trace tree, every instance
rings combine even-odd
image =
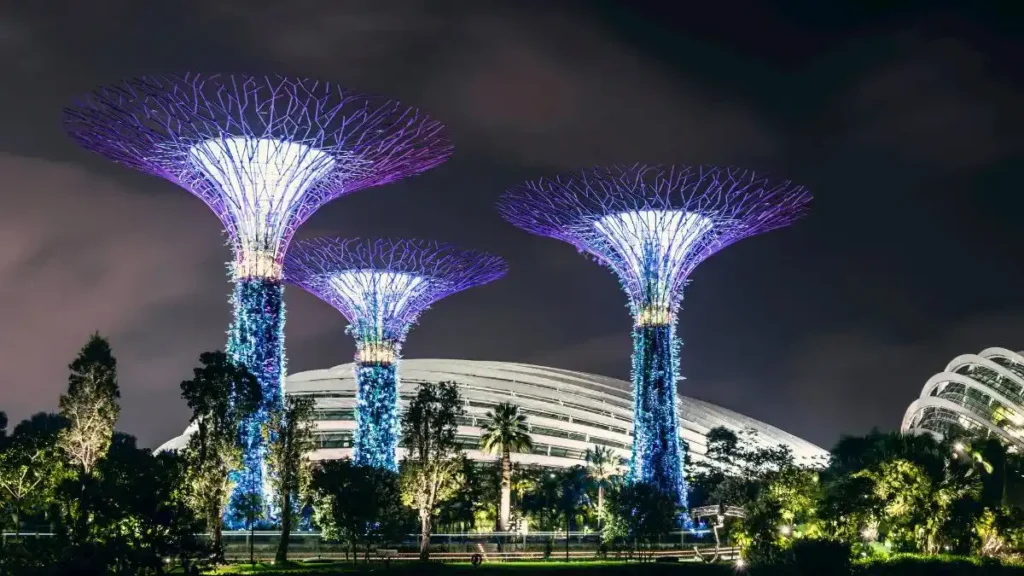
[[[678,512],[674,500],[654,485],[637,482],[623,485],[609,493],[609,522],[606,528],[607,535],[614,537],[622,537],[632,542],[633,547],[642,561],[645,557],[643,552],[650,549],[660,536],[675,529]]]
[[[137,447],[135,437],[116,432],[107,455],[97,465],[95,490],[89,493],[96,499],[88,505],[92,513],[92,529],[104,563],[113,574],[154,574],[163,572],[165,557],[177,557],[190,561],[203,551],[204,547],[194,535],[201,532],[201,523],[188,505],[182,489],[187,462],[180,456],[172,454],[153,455],[150,450]]]
[[[215,553],[222,556],[222,531],[223,513],[233,486],[230,475],[241,463],[240,427],[262,402],[261,388],[256,378],[242,366],[233,363],[224,352],[204,352],[200,357],[201,366],[194,369],[192,379],[181,383],[182,395],[192,412],[190,427],[194,430],[183,452],[188,472],[189,498],[194,508],[204,520],[211,535]]]
[[[569,534],[575,524],[578,528],[578,517],[583,513],[583,509],[589,502],[587,494],[590,479],[585,468],[581,466],[574,466],[562,471],[560,475],[560,487],[558,501],[558,509],[565,521],[566,536],[565,549],[567,562],[569,557]]]
[[[86,476],[90,475],[98,460],[105,455],[110,445],[115,425],[120,413],[118,401],[120,395],[116,376],[116,361],[107,340],[97,333],[92,335],[77,357],[69,366],[70,371],[68,392],[59,398],[60,414],[70,423],[60,436],[60,444],[70,460]]]
[[[525,415],[520,411],[519,407],[509,403],[501,403],[487,413],[485,422],[481,425],[481,448],[488,453],[501,453],[501,485],[498,530],[503,532],[508,530],[511,507],[511,487],[512,465],[510,452],[529,451],[533,445]]]
[[[615,465],[616,458],[610,448],[595,445],[593,449],[587,449],[585,456],[589,475],[597,488],[597,509],[599,528],[603,525],[604,515],[604,491],[611,478],[617,474],[617,469]]]
[[[61,476],[62,462],[56,450],[54,435],[27,428],[19,427],[19,432],[6,440],[3,448],[0,452],[0,501],[4,514],[13,520],[16,536],[20,536],[23,515],[41,511],[53,498],[53,492]]]
[[[543,531],[553,531],[559,528],[561,518],[560,501],[562,485],[562,479],[558,472],[540,469],[534,472],[523,497],[522,508],[528,514],[531,521],[531,528]]]
[[[6,437],[7,433],[8,418],[5,412],[0,411],[0,442]]]
[[[495,515],[491,512],[497,499],[499,475],[495,473],[493,463],[481,463],[463,458],[463,466],[460,474],[463,479],[461,487],[445,504],[440,510],[435,522],[435,526],[446,532],[467,532],[478,526],[495,526]]]
[[[386,544],[400,538],[407,513],[402,506],[398,475],[390,470],[366,466],[356,466],[350,459],[321,462],[313,471],[311,482],[312,501],[315,521],[326,539],[347,542],[355,560],[360,546],[369,552],[371,546]]]
[[[93,472],[97,464],[106,454],[112,440],[115,424],[120,414],[116,361],[108,342],[97,333],[92,335],[70,366],[68,392],[59,397],[60,414],[67,422],[67,426],[61,429],[58,438],[58,445],[77,477],[75,480],[67,479],[58,490],[64,521],[62,528],[73,542],[80,543],[86,541],[91,528],[89,503],[95,499],[87,492],[96,487]]]
[[[463,403],[456,382],[422,383],[407,409],[402,424],[403,439],[408,451],[401,465],[401,481],[403,502],[418,511],[421,528],[420,555],[425,561],[429,556],[429,546],[433,519],[442,503],[454,496],[464,482],[461,474],[463,457],[456,437],[458,420],[464,413]]]
[[[1008,499],[1008,487],[1016,465],[999,443],[950,433],[941,442],[929,435],[907,435],[874,431],[863,437],[844,437],[834,449],[829,468],[822,472],[823,495],[819,508],[820,526],[824,534],[857,546],[864,540],[881,540],[897,551],[935,553],[945,550],[961,554],[1001,548],[1001,536],[993,531],[1001,504]]]
[[[782,561],[784,549],[792,543],[792,539],[808,536],[817,536],[819,531],[816,515],[816,508],[820,498],[818,475],[816,471],[790,464],[777,469],[764,472],[753,484],[752,499],[744,504],[745,516],[733,527],[733,531],[747,561],[753,564],[770,564]]]
[[[271,486],[278,496],[281,515],[281,536],[275,558],[275,563],[286,563],[292,523],[296,512],[296,505],[307,493],[311,475],[311,466],[307,456],[315,449],[315,401],[313,397],[289,395],[283,408],[272,411],[263,432],[268,448],[267,464]]]

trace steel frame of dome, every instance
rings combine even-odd
[[[493,461],[495,456],[479,451],[480,423],[490,408],[501,402],[513,402],[526,413],[535,446],[532,453],[514,453],[512,459],[522,464],[549,467],[566,467],[582,463],[585,451],[597,444],[609,447],[616,456],[628,461],[632,439],[633,403],[630,382],[602,376],[519,363],[438,359],[405,359],[400,370],[400,403],[404,406],[421,382],[453,381],[458,383],[466,404],[466,415],[460,424],[458,432],[467,456],[476,461]],[[352,364],[344,364],[333,368],[296,373],[287,378],[286,394],[315,395],[317,405],[317,428],[319,447],[311,457],[316,460],[350,458],[354,420],[356,384]],[[829,454],[821,448],[772,426],[724,408],[699,400],[679,395],[680,437],[688,444],[692,460],[701,461],[706,451],[706,434],[713,428],[723,426],[737,433],[751,429],[757,432],[752,440],[761,447],[785,445],[792,449],[797,463],[810,466],[824,466]],[[189,434],[182,435],[164,444],[157,450],[173,450],[183,446]],[[398,458],[404,454],[404,449],[398,448]]]
[[[1018,451],[1024,449],[1024,355],[1004,348],[990,347],[977,354],[964,354],[953,359],[942,372],[931,377],[925,384],[919,397],[910,404],[903,418],[901,430],[906,433],[927,433],[941,438],[951,432],[996,437]]]

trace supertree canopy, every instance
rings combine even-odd
[[[499,213],[511,223],[530,232],[566,241],[615,271],[629,297],[634,324],[633,334],[634,438],[629,480],[653,483],[685,507],[685,495],[675,405],[679,345],[674,329],[688,275],[701,261],[740,239],[788,225],[805,213],[812,197],[804,188],[751,171],[707,166],[653,166],[635,165],[593,169],[574,174],[530,182],[509,189],[498,202]]]
[[[128,167],[169,180],[201,198],[221,220],[235,255],[229,267],[236,286],[233,294],[234,318],[228,337],[228,354],[255,374],[263,385],[266,410],[280,402],[284,375],[282,261],[296,228],[323,204],[349,192],[394,181],[434,167],[449,157],[452,148],[439,123],[396,102],[380,100],[353,93],[331,83],[278,76],[212,75],[187,74],[141,77],[94,89],[65,110],[64,124],[71,137],[82,146]],[[248,446],[236,495],[252,494],[262,484],[264,447],[258,430],[266,414],[257,414],[241,433]]]
[[[399,439],[397,366],[406,334],[422,312],[435,302],[451,294],[498,279],[506,272],[506,265],[500,257],[478,252],[461,250],[436,242],[413,240],[351,240],[322,238],[299,242],[286,257],[284,267],[286,281],[304,288],[341,312],[349,322],[348,332],[356,339],[357,427],[354,439],[354,460],[357,464],[397,470],[395,451]]]

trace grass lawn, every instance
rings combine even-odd
[[[643,564],[608,561],[584,561],[567,563],[554,561],[538,562],[528,562],[488,563],[475,567],[468,563],[433,563],[425,564],[415,561],[393,562],[390,567],[380,563],[354,565],[350,563],[297,563],[282,567],[267,564],[227,566],[213,572],[219,575],[237,575],[254,574],[265,575],[280,574],[290,576],[374,573],[391,574],[396,576],[428,574],[442,576],[476,575],[480,576],[542,572],[560,576],[591,575],[670,574],[684,576],[731,576],[735,573],[732,565],[706,565],[692,562],[657,564],[652,562]]]

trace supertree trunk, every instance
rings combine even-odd
[[[672,324],[639,325],[633,329],[633,379],[635,411],[634,416],[634,441],[629,476],[630,481],[652,484],[675,500],[679,506],[686,506],[684,481],[682,471],[675,402],[678,367],[678,344]]]
[[[397,471],[396,452],[399,437],[398,420],[398,381],[396,364],[365,363],[356,365],[357,391],[357,407],[356,414],[357,426],[354,441],[353,461],[356,465],[380,468]]]
[[[279,408],[282,401],[282,380],[284,372],[284,318],[283,285],[279,280],[262,278],[247,278],[237,280],[232,300],[234,307],[234,317],[229,334],[228,353],[232,360],[248,369],[257,379],[261,386],[263,399],[260,408],[243,423],[240,432],[243,449],[242,466],[232,501],[241,501],[256,495],[262,498],[265,505],[271,504],[273,500],[267,492],[264,479],[266,447],[260,430],[270,410]]]

